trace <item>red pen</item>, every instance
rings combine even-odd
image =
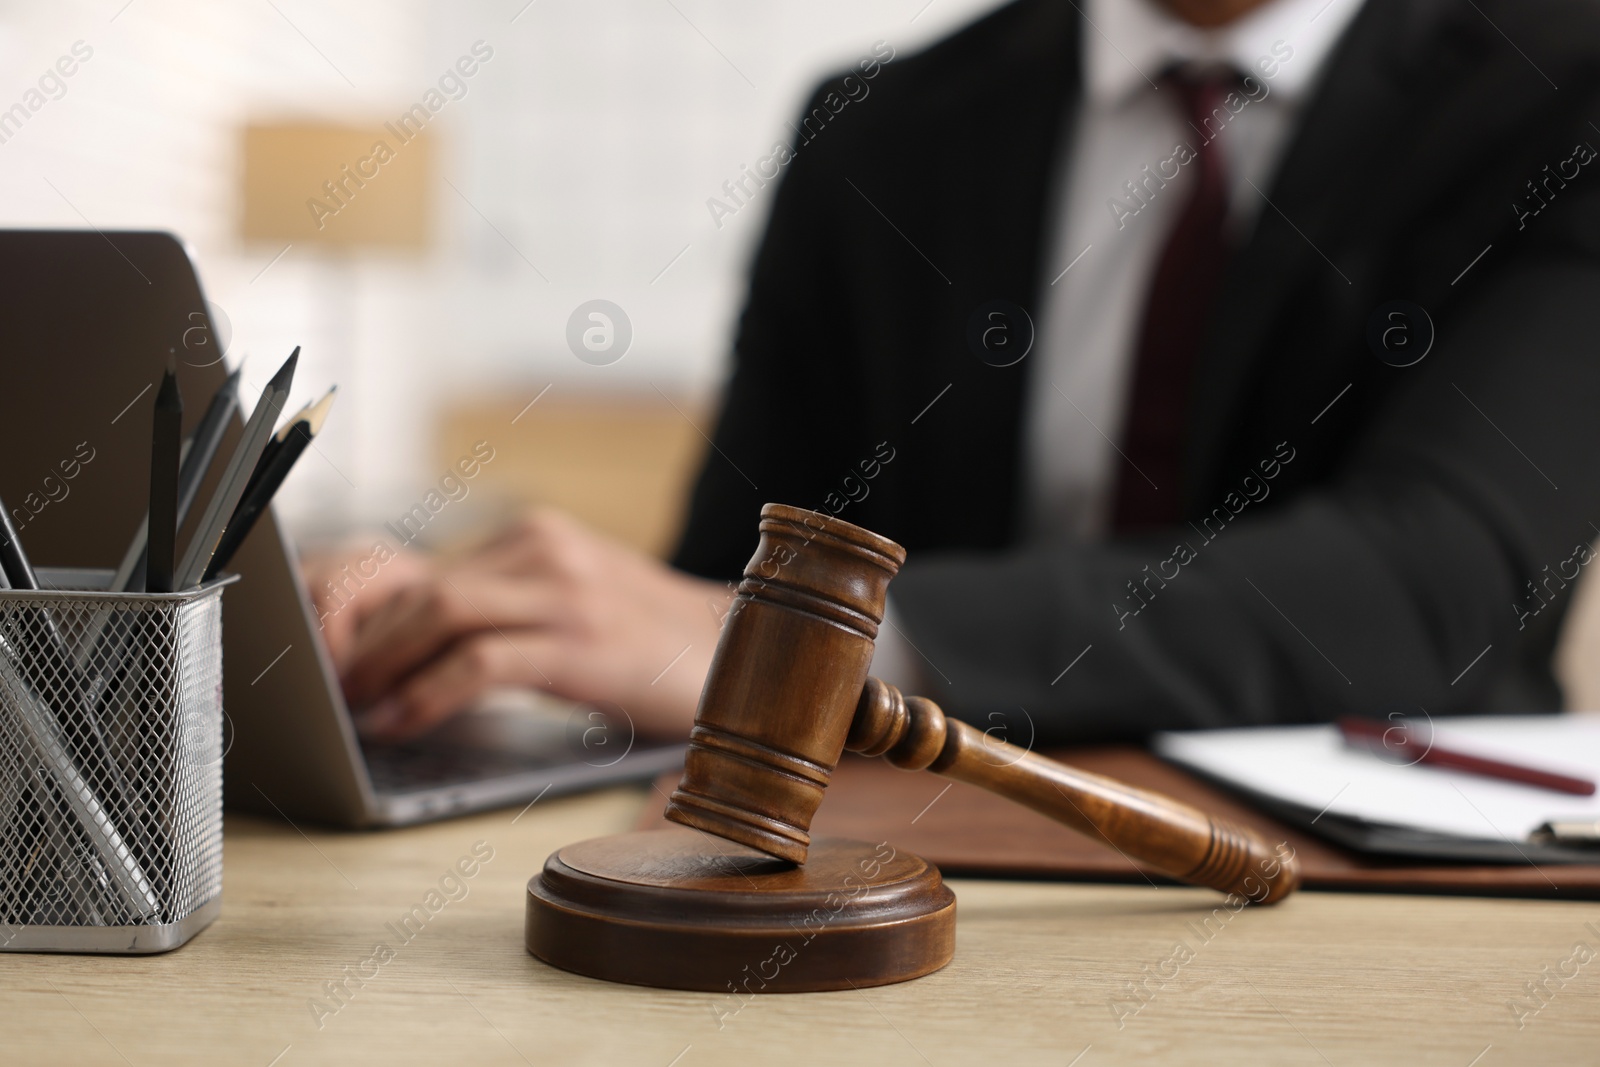
[[[1407,765],[1426,764],[1579,796],[1590,796],[1596,793],[1596,783],[1592,781],[1499,760],[1485,758],[1443,748],[1429,739],[1420,739],[1405,724],[1343,716],[1336,724],[1347,744],[1394,756]]]

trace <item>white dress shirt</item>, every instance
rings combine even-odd
[[[1228,64],[1248,78],[1236,99],[1246,101],[1219,130],[1205,130],[1221,151],[1230,191],[1230,225],[1241,236],[1265,206],[1264,197],[1299,110],[1361,0],[1273,0],[1223,28],[1205,32],[1174,17],[1150,0],[1084,0],[1083,89],[1073,122],[1073,138],[1057,191],[1053,250],[1047,259],[1027,405],[1025,537],[1033,542],[1092,539],[1104,534],[1122,459],[1112,442],[1120,441],[1148,287],[1163,247],[1198,178],[1198,164],[1167,163],[1180,143],[1198,150],[1203,135],[1189,126],[1176,91],[1156,87],[1162,73],[1174,65]]]
[[[1033,544],[1079,542],[1104,536],[1122,458],[1113,442],[1120,441],[1146,295],[1158,258],[1198,176],[1198,165],[1170,162],[1179,143],[1197,151],[1203,137],[1184,118],[1177,92],[1157,88],[1161,74],[1175,65],[1229,65],[1248,78],[1225,125],[1204,131],[1221,150],[1230,190],[1230,224],[1241,238],[1265,204],[1272,176],[1302,107],[1342,34],[1364,0],[1273,0],[1224,27],[1204,31],[1172,16],[1154,0],[1076,0],[1084,16],[1081,90],[1050,214],[1055,228],[1043,276],[1043,297],[1034,313],[1036,332],[1026,405],[1024,539]],[[927,666],[906,637],[891,602],[891,617],[880,633],[872,671],[888,682],[914,685]]]

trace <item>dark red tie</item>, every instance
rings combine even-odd
[[[1179,482],[1187,408],[1196,357],[1215,301],[1228,251],[1226,237],[1227,195],[1222,154],[1215,138],[1226,135],[1227,109],[1221,106],[1224,95],[1238,80],[1232,71],[1225,71],[1199,78],[1174,73],[1162,79],[1162,89],[1176,93],[1189,126],[1186,141],[1198,154],[1184,168],[1193,172],[1187,203],[1170,234],[1150,284],[1136,351],[1136,365],[1123,432],[1113,510],[1113,530],[1120,533],[1176,522],[1183,517]]]

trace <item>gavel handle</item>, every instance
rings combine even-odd
[[[1160,794],[1128,786],[1113,779],[1075,769],[989,736],[965,723],[947,718],[937,705],[924,697],[903,697],[898,690],[874,678],[868,679],[845,747],[869,755],[881,755],[904,769],[929,769],[945,777],[975,785],[1026,806],[1187,883],[1236,894],[1258,904],[1273,904],[1299,886],[1299,865],[1291,850],[1275,851],[1257,833]]]

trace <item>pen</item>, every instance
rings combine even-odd
[[[1573,795],[1590,796],[1597,791],[1593,781],[1505,761],[1476,756],[1444,748],[1435,743],[1420,741],[1407,726],[1353,717],[1345,717],[1338,720],[1337,726],[1347,744],[1380,752],[1387,752],[1412,763],[1426,764]]]

